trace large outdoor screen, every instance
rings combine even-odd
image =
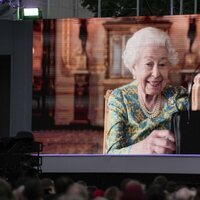
[[[33,36],[33,67],[32,80],[33,84],[32,115],[32,127],[34,135],[37,141],[42,141],[44,146],[43,153],[78,154],[103,154],[105,102],[105,95],[107,90],[116,88],[131,82],[133,77],[125,67],[121,57],[127,41],[137,30],[149,26],[158,28],[168,33],[171,39],[173,44],[179,55],[180,60],[176,66],[170,71],[170,81],[172,85],[181,85],[187,88],[192,76],[193,71],[200,62],[200,15],[180,15],[178,16],[165,16],[113,18],[98,18],[82,19],[78,18],[66,19],[54,19],[34,21]]]

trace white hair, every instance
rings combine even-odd
[[[169,36],[163,31],[159,29],[151,27],[147,27],[141,29],[133,34],[133,36],[127,41],[125,49],[122,56],[123,61],[125,65],[131,72],[132,74],[132,70],[138,60],[141,53],[140,51],[142,47],[153,45],[164,47],[167,49],[168,55],[168,60],[170,64],[174,66],[178,63],[178,54],[174,48],[173,47]]]

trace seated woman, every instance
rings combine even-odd
[[[108,103],[109,112],[106,145],[106,149],[107,153],[112,154],[169,154],[174,153],[176,147],[174,134],[170,130],[171,118],[172,114],[180,110],[186,110],[188,106],[188,99],[186,94],[186,90],[182,87],[174,86],[169,85],[169,81],[168,77],[170,68],[178,63],[177,53],[172,46],[169,36],[164,32],[158,29],[151,27],[146,27],[136,32],[128,41],[126,45],[125,50],[122,56],[125,65],[130,71],[134,78],[134,82],[113,90],[109,98]]]

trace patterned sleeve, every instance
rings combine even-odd
[[[188,110],[189,106],[189,103],[187,91],[184,87],[181,86],[178,90],[178,93],[176,98],[176,102],[178,110],[183,111]]]
[[[130,152],[131,146],[127,146],[126,133],[127,133],[126,129],[127,115],[126,107],[124,103],[124,98],[122,93],[119,89],[115,89],[111,94],[108,101],[109,112],[108,119],[108,129],[106,141],[107,143],[107,153],[110,154],[129,154]]]

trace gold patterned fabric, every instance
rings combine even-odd
[[[137,83],[135,80],[131,83],[116,89],[112,92],[109,98],[108,103],[109,110],[108,121],[107,133],[106,140],[107,146],[106,152],[110,154],[130,154],[131,146],[132,145],[144,139],[154,130],[161,130],[165,129],[170,130],[170,127],[172,114],[180,110],[187,110],[188,106],[188,97],[185,88],[176,86],[167,85],[164,89],[162,93],[162,98],[164,99],[164,103],[159,115],[151,119],[146,117],[141,108],[138,99],[138,94]]]

